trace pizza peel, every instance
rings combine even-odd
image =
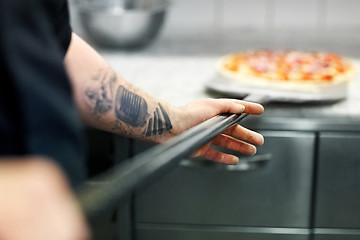
[[[249,98],[262,99],[262,104],[269,102],[283,102],[296,103],[319,102],[328,102],[337,101],[346,98],[347,94],[347,82],[322,88],[315,91],[304,91],[297,89],[292,89],[278,88],[270,83],[266,86],[250,85],[252,84],[244,83],[218,74],[206,84],[206,88],[210,90],[224,94],[230,97],[241,98],[246,97],[245,101]]]

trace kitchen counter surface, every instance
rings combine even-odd
[[[116,71],[129,81],[140,87],[149,93],[176,106],[181,106],[199,98],[214,97],[225,97],[206,91],[205,85],[215,74],[214,65],[219,57],[233,51],[242,51],[242,48],[250,49],[263,48],[273,48],[278,49],[282,46],[307,50],[320,50],[333,51],[355,60],[356,65],[360,70],[360,47],[355,46],[353,38],[347,42],[343,40],[327,43],[315,38],[306,45],[312,47],[304,47],[298,46],[289,40],[277,41],[251,42],[250,38],[241,42],[233,43],[215,40],[209,42],[196,40],[179,41],[164,38],[157,41],[146,49],[134,51],[124,51],[98,48],[100,53]],[[330,103],[303,104],[274,103],[266,105],[266,112],[261,116],[249,117],[244,124],[257,129],[270,129],[312,131],[316,130],[325,131],[360,131],[360,74],[348,87],[348,98],[341,101]],[[215,46],[225,46],[219,48]]]

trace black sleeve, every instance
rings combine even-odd
[[[54,16],[52,0],[0,0],[0,58],[1,70],[0,77],[3,84],[0,91],[0,114],[4,114],[0,118],[0,133],[7,133],[0,136],[2,142],[6,142],[6,136],[13,138],[11,144],[11,154],[38,154],[53,157],[63,168],[75,185],[84,180],[83,151],[81,125],[75,110],[71,88],[63,64],[64,47],[59,42],[59,34],[69,36],[69,26],[65,25],[64,33],[60,33],[61,24],[54,22]],[[7,149],[0,148],[0,154],[8,154]],[[56,29],[55,24],[59,24]],[[63,0],[54,0],[60,2]]]
[[[68,5],[67,1],[62,0],[52,0],[53,4],[53,8],[54,8],[52,17],[53,19],[55,33],[56,35],[63,55],[65,55],[71,40],[72,29],[71,29],[69,16]]]

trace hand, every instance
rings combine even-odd
[[[42,158],[28,157],[17,158],[0,159],[0,240],[84,240],[88,239],[88,231],[83,217],[70,190],[64,177],[56,165]]]
[[[194,155],[194,157],[200,156],[211,160],[228,164],[237,164],[239,160],[237,156],[216,151],[209,146],[211,145],[215,145],[239,152],[248,155],[253,155],[257,152],[255,146],[259,146],[263,144],[264,140],[263,136],[260,134],[247,129],[237,124],[225,130],[224,133],[217,136],[209,143],[197,151]],[[182,122],[182,132],[204,121],[221,113],[234,113],[238,114],[243,112],[256,115],[261,114],[264,110],[263,105],[239,100],[227,99],[203,99],[191,103],[182,108],[181,109],[183,116],[182,120],[178,123]]]

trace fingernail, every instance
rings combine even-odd
[[[239,158],[235,156],[233,159],[233,163],[231,164],[236,165],[239,163]]]
[[[245,106],[241,104],[239,104],[240,111],[243,112],[245,110]]]
[[[251,156],[255,155],[257,153],[257,149],[254,145],[253,148],[250,154],[251,154]]]

